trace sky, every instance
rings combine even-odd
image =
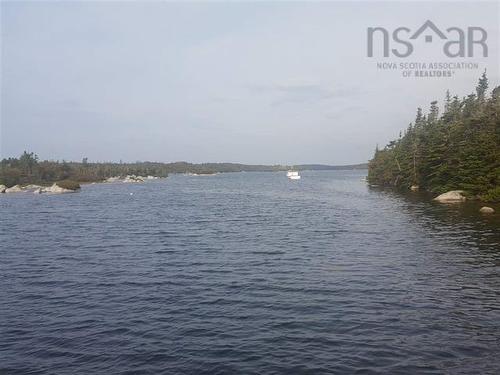
[[[288,164],[319,163],[339,165],[365,162],[371,158],[376,145],[382,146],[395,137],[413,120],[417,106],[427,109],[432,100],[442,101],[447,89],[461,97],[471,93],[482,71],[487,68],[491,88],[499,84],[499,2],[244,2],[218,2],[200,3],[91,1],[73,2],[37,2],[3,1],[0,5],[1,16],[0,97],[0,157],[18,156],[25,150],[33,151],[42,159],[79,161],[86,156],[90,161],[235,162],[258,164]],[[488,57],[483,57],[478,45],[472,57],[449,58],[442,53],[442,42],[434,35],[434,43],[425,43],[423,35],[414,41],[414,51],[409,57],[381,56],[380,37],[375,45],[376,57],[367,57],[367,27],[384,27],[390,32],[400,26],[416,31],[428,19],[439,28],[480,26],[487,31]],[[405,77],[402,70],[376,68],[382,62],[399,64],[418,62],[462,62],[478,64],[474,69],[454,70],[451,77]]]

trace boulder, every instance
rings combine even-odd
[[[433,199],[439,202],[445,202],[443,203],[454,202],[463,202],[467,199],[466,198],[463,194],[464,192],[460,190],[456,190],[454,191],[450,191],[442,194],[435,198]]]
[[[43,191],[41,187],[38,187],[40,188],[34,190],[33,193],[36,194],[41,194]]]
[[[52,193],[56,194],[67,193],[72,193],[76,191],[74,190],[66,189],[61,187],[56,184],[58,183],[54,183],[51,187],[44,188],[41,192]]]
[[[417,191],[419,190],[419,186],[417,185],[412,185],[410,188],[411,191]]]
[[[6,187],[5,185],[0,185],[0,193],[5,193]]]
[[[13,187],[5,189],[5,193],[14,193],[23,192],[22,188],[18,185],[14,185]]]
[[[496,211],[494,209],[490,207],[485,206],[483,207],[479,210],[480,213],[487,214],[492,214]]]

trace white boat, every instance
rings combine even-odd
[[[299,180],[301,177],[298,171],[290,170],[288,171],[287,172],[287,177],[292,180]]]

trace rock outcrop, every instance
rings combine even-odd
[[[111,183],[115,182],[134,183],[139,183],[144,182],[147,180],[155,180],[160,178],[156,176],[149,175],[145,177],[143,176],[132,175],[128,175],[123,178],[119,176],[107,178],[104,182]]]
[[[127,175],[123,181],[123,182],[128,183],[140,183],[145,181],[144,177],[140,176],[131,175]]]
[[[45,188],[40,192],[47,193],[59,194],[64,193],[72,193],[77,191],[63,188],[57,185],[57,183],[55,183],[50,187]]]
[[[120,176],[114,176],[116,177],[111,177],[107,178],[104,182],[110,183],[117,182],[121,180]]]
[[[23,190],[19,185],[15,185],[9,188],[5,189],[5,193],[14,193],[23,192]]]
[[[43,187],[38,185],[33,184],[29,184],[31,185],[28,185],[21,188],[25,191],[33,192],[40,189],[43,189]]]
[[[461,202],[465,202],[466,198],[463,194],[464,192],[460,190],[453,190],[455,191],[450,191],[442,194],[435,198],[433,199],[439,202],[448,203]]]
[[[487,214],[492,214],[496,211],[494,209],[490,207],[485,206],[483,207],[479,210],[480,213]]]

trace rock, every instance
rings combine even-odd
[[[40,188],[34,190],[33,193],[36,194],[41,194],[43,191],[41,187],[38,187]]]
[[[22,188],[18,185],[16,185],[10,188],[5,189],[5,193],[14,193],[23,192]]]
[[[40,192],[42,192],[58,194],[65,193],[72,193],[76,191],[74,190],[66,189],[59,186],[55,183],[50,187],[46,188],[45,188]]]
[[[144,182],[144,177],[140,176],[131,175],[127,175],[123,181],[123,182],[128,183],[139,183]]]
[[[6,187],[5,185],[0,185],[0,193],[5,193]]]
[[[463,194],[464,192],[460,190],[456,190],[454,191],[450,191],[442,194],[435,198],[433,199],[440,202],[448,203],[447,202],[453,203],[451,202],[463,202],[467,199],[466,198]]]
[[[159,178],[160,177],[148,175],[146,178],[148,180],[154,180]]]
[[[37,185],[32,184],[28,185],[24,187],[23,186],[23,190],[28,191],[35,191],[42,188],[42,187],[38,185]]]
[[[121,178],[118,176],[114,176],[116,177],[110,177],[105,180],[105,182],[106,182],[110,183],[119,181]]]
[[[496,211],[494,209],[490,207],[485,206],[483,207],[479,210],[480,213],[487,214],[492,214]]]
[[[417,191],[419,190],[419,186],[417,185],[412,185],[410,188],[411,191]]]

